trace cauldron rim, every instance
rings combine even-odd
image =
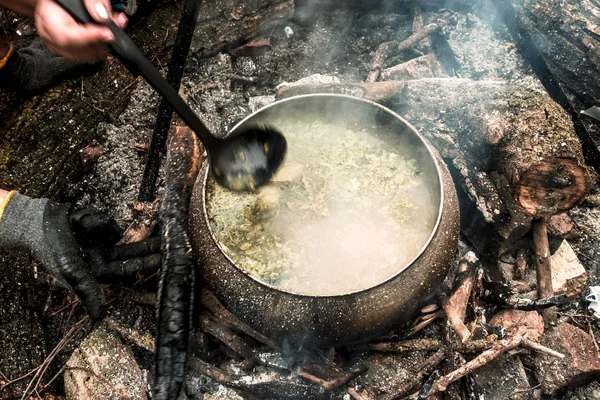
[[[352,96],[340,94],[319,93],[313,94],[298,95],[276,101],[253,112],[237,123],[225,136],[229,136],[242,126],[260,114],[272,108],[278,107],[285,103],[306,99],[325,98],[338,99],[364,105],[369,105],[383,111],[406,126],[418,140],[429,156],[432,165],[435,169],[435,174],[439,191],[439,202],[436,220],[430,234],[417,254],[394,274],[374,285],[361,289],[338,294],[312,294],[300,293],[276,287],[253,276],[232,260],[216,238],[208,218],[206,192],[209,169],[203,167],[201,178],[195,184],[202,183],[202,216],[207,227],[211,238],[221,253],[237,271],[241,272],[244,277],[270,290],[294,297],[303,298],[344,298],[366,293],[386,284],[394,279],[414,265],[427,249],[438,230],[440,225],[445,198],[444,187],[442,180],[442,172],[430,145],[413,125],[391,109],[373,101]]]

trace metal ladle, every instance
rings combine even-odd
[[[215,138],[177,92],[161,75],[124,31],[111,21],[106,24],[116,39],[108,45],[112,52],[132,73],[141,75],[171,106],[194,132],[203,143],[208,155],[211,172],[216,182],[230,190],[239,191],[252,191],[269,181],[281,164],[287,149],[286,140],[280,132],[268,126],[260,124],[223,139]],[[55,0],[75,19],[81,23],[96,23],[87,11],[81,0]]]

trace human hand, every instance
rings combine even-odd
[[[0,249],[20,251],[26,252],[42,264],[57,278],[72,288],[91,317],[95,319],[103,318],[105,309],[105,301],[101,289],[92,276],[79,244],[73,234],[69,222],[69,206],[64,204],[56,203],[47,199],[34,199],[15,192],[10,192],[4,198],[0,207]]]
[[[162,259],[161,254],[161,242],[159,237],[153,237],[140,241],[126,244],[114,245],[120,240],[122,235],[114,220],[106,215],[90,209],[84,209],[73,213],[69,216],[70,226],[78,242],[82,246],[85,258],[89,265],[89,270],[95,278],[135,276],[139,274],[150,274],[156,272],[161,266]]]
[[[111,18],[119,27],[124,28],[127,23],[127,18],[123,13],[111,13],[110,0],[83,0],[88,12],[99,25],[93,24],[81,24],[77,22],[58,4],[53,0],[38,0],[34,14],[35,21],[39,34],[53,52],[61,56],[77,61],[93,63],[101,59],[107,52],[106,44],[114,40],[114,35],[105,25]]]

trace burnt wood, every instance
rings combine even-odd
[[[193,308],[195,284],[195,266],[188,234],[188,208],[192,187],[199,169],[201,157],[196,137],[189,128],[178,127],[171,132],[167,150],[166,177],[166,185],[159,211],[161,230],[163,261],[160,276],[157,306],[157,331],[155,361],[155,379],[153,387],[155,399],[177,399],[185,377],[188,350],[193,322]]]

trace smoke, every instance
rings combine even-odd
[[[238,196],[247,206],[224,208],[222,203],[234,201],[223,189],[209,190],[209,216],[225,250],[235,262],[250,271],[257,265],[269,265],[268,277],[274,272],[279,277],[268,282],[282,289],[308,295],[338,295],[359,291],[379,284],[400,272],[424,247],[438,218],[439,200],[439,182],[432,159],[422,144],[396,120],[367,104],[336,98],[314,98],[280,103],[255,118],[279,128],[287,139],[289,151],[281,173],[275,177],[276,184],[256,194],[253,200],[247,195]],[[249,229],[253,228],[239,246],[240,229]],[[248,208],[255,211],[251,224],[245,219]],[[273,271],[272,264],[278,264],[282,270]],[[258,276],[265,275],[259,268]],[[262,245],[261,254],[256,250]]]

